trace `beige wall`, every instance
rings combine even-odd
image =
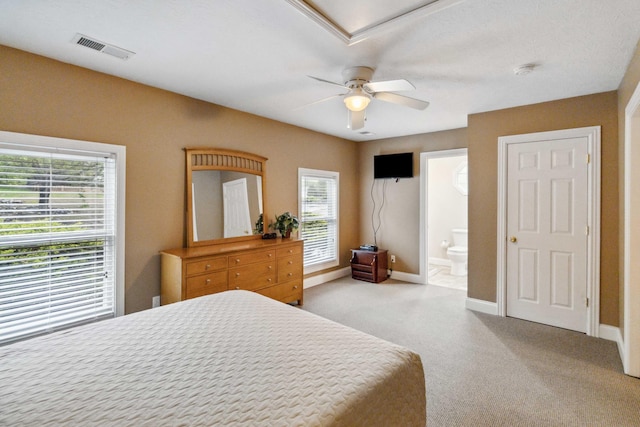
[[[611,92],[473,115],[469,117],[469,128],[362,143],[351,142],[254,116],[8,48],[0,46],[0,130],[126,145],[127,151],[126,313],[151,307],[151,296],[159,295],[159,250],[183,245],[185,241],[184,216],[184,147],[205,145],[249,151],[270,158],[267,167],[267,216],[272,217],[286,210],[297,211],[297,167],[339,171],[341,180],[341,205],[340,267],[348,266],[349,248],[373,240],[370,191],[373,180],[373,155],[414,151],[414,178],[388,182],[378,244],[397,255],[396,271],[419,274],[419,152],[469,147],[470,182],[469,205],[469,297],[496,301],[497,141],[498,136],[598,125],[602,126],[602,204],[601,323],[617,326],[621,315],[619,274],[618,121],[624,115],[624,107],[640,77],[640,60],[637,52],[620,88],[620,99]],[[324,155],[317,155],[319,145]]]
[[[159,278],[160,270],[158,250],[184,246],[185,241],[185,172],[183,148],[189,146],[208,146],[243,150],[267,157],[267,219],[285,211],[297,212],[297,167],[340,171],[341,199],[340,267],[349,266],[349,248],[359,244],[359,190],[358,145],[354,143],[218,106],[5,47],[0,47],[0,130],[124,145],[127,149],[125,312],[130,313],[151,307],[152,296],[159,295]]]
[[[374,155],[408,151],[414,151],[414,179],[387,182],[386,200],[382,215],[382,225],[378,234],[378,245],[397,254],[396,271],[419,274],[419,152],[468,147],[469,179],[468,213],[469,231],[469,274],[468,297],[496,302],[496,288],[497,250],[496,246],[497,218],[497,141],[500,136],[591,126],[602,126],[601,253],[601,288],[600,315],[601,323],[619,326],[619,302],[618,229],[619,225],[618,180],[618,137],[617,92],[603,93],[502,110],[470,115],[468,121],[468,128],[364,143],[360,151],[362,222],[360,228],[363,243],[372,241],[371,213],[372,205],[369,194],[371,187]]]
[[[414,152],[414,178],[401,179],[397,182],[393,180],[376,180],[374,189],[377,193],[375,225],[378,226],[377,211],[380,206],[382,192],[386,181],[385,201],[381,214],[381,225],[377,234],[377,245],[396,255],[396,265],[390,265],[394,270],[419,275],[419,252],[420,238],[419,233],[420,215],[420,152],[435,151],[459,148],[465,148],[467,143],[467,128],[453,130],[367,142],[360,145],[360,170],[361,174],[360,195],[361,216],[360,229],[361,243],[373,243],[373,231],[371,219],[373,204],[370,196],[373,179],[373,159],[374,155],[407,152]]]
[[[623,280],[624,256],[624,200],[623,196],[625,191],[624,180],[625,148],[625,144],[628,143],[625,139],[626,118],[625,113],[626,108],[634,92],[640,83],[640,41],[637,46],[628,68],[618,90],[618,120],[620,141],[619,146],[620,169],[619,173],[620,201],[620,257],[619,261],[620,271],[620,305],[619,322],[622,334],[624,332],[623,328],[624,310],[623,300],[624,296],[623,288],[624,286]],[[637,168],[630,172],[633,174],[631,182],[636,183],[640,182],[640,169]],[[637,150],[635,156],[638,157]]]
[[[619,225],[618,172],[618,131],[617,94],[615,91],[472,115],[468,117],[469,199],[469,278],[468,296],[472,298],[496,302],[497,162],[497,139],[501,136],[601,125],[601,163],[602,167],[601,212],[600,322],[608,325],[619,326],[619,271],[618,258],[619,246],[618,229]]]

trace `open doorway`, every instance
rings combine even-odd
[[[468,188],[467,149],[458,149],[423,153],[421,166],[425,177],[423,200],[425,205],[425,232],[423,236],[425,249],[426,283],[441,286],[463,290],[467,290],[467,264],[468,252],[467,237],[468,223],[467,200]]]

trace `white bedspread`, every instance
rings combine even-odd
[[[0,348],[0,425],[21,426],[63,425],[174,426],[250,425],[261,426],[424,426],[426,422],[425,384],[420,357],[409,350],[251,292],[228,291],[24,341]]]

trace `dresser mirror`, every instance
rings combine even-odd
[[[246,152],[211,148],[186,148],[187,231],[188,235],[187,243],[189,247],[202,246],[220,243],[261,238],[264,231],[261,213],[265,212],[264,195],[266,184],[265,168],[266,158]]]

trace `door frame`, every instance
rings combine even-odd
[[[634,188],[631,171],[633,162],[632,156],[639,158],[638,152],[640,148],[640,84],[638,84],[625,109],[624,170],[624,257],[623,278],[624,302],[622,360],[625,374],[633,376],[640,377],[640,328],[637,323],[640,316],[640,278],[630,267],[640,259],[640,254],[631,248],[637,248],[637,234],[631,235],[631,224],[636,221],[640,216],[637,211],[632,211],[632,205],[638,203],[638,183]]]
[[[509,144],[525,143],[534,141],[586,137],[590,159],[588,166],[588,199],[587,203],[588,209],[587,219],[589,228],[589,233],[587,237],[587,294],[589,301],[587,316],[586,334],[590,336],[599,337],[600,277],[600,211],[601,199],[600,195],[601,171],[600,149],[601,141],[601,126],[594,126],[580,128],[498,137],[498,193],[497,256],[497,310],[499,316],[506,317],[507,308],[506,303],[507,283],[506,285],[507,223],[507,152]]]
[[[419,256],[420,258],[418,283],[424,284],[428,284],[428,205],[428,197],[427,193],[428,183],[428,160],[432,158],[436,158],[460,156],[464,155],[468,157],[468,148],[460,148],[458,149],[450,149],[422,152],[420,154],[420,218],[419,231],[420,235],[419,244]]]

